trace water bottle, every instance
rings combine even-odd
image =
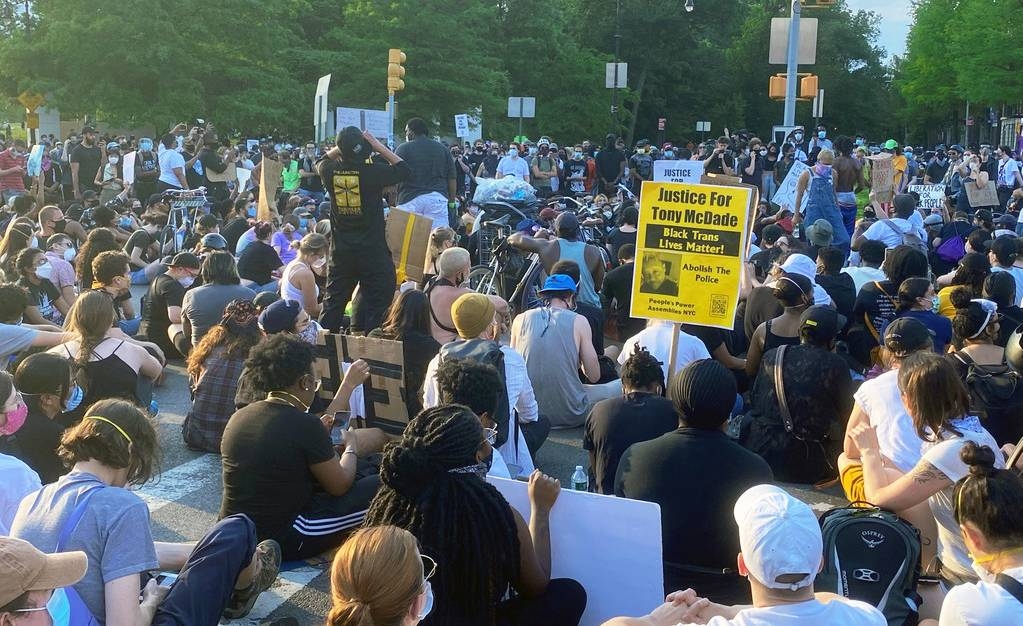
[[[574,472],[571,477],[572,489],[576,491],[588,491],[588,476],[581,465],[577,465]]]

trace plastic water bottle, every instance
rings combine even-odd
[[[588,491],[588,476],[581,465],[577,465],[574,472],[571,477],[572,489],[576,491]]]

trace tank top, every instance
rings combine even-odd
[[[300,303],[304,302],[302,291],[291,282],[292,275],[297,268],[299,266],[308,268],[310,266],[296,258],[285,266],[281,279],[281,295],[282,299],[289,299],[298,301]],[[315,294],[318,299],[319,293],[319,289],[314,283]]]
[[[559,260],[575,262],[579,266],[580,278],[577,295],[579,301],[597,307],[601,306],[600,300],[596,293],[593,278],[585,259],[585,251],[587,243],[578,241],[570,241],[559,237]]]
[[[108,356],[100,358],[94,350],[92,354],[97,360],[91,360],[84,366],[77,366],[76,380],[83,389],[84,393],[82,405],[87,407],[100,400],[112,398],[126,399],[137,403],[138,373],[116,354],[124,343],[123,339]],[[74,361],[75,356],[65,344],[65,349],[69,358]]]
[[[574,325],[577,314],[569,310],[544,307],[527,311],[520,316],[520,324],[516,342],[517,349],[525,359],[529,380],[543,383],[533,385],[540,414],[548,418],[554,428],[576,427],[584,423],[588,410],[586,393],[579,376],[579,354],[574,335]]]
[[[792,346],[799,345],[800,339],[798,336],[792,337],[787,337],[774,334],[771,329],[772,320],[765,321],[766,327],[764,346],[762,352],[766,354],[769,350],[785,345]]]

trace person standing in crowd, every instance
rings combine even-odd
[[[711,173],[720,175],[731,176],[735,175],[735,158],[730,154],[731,148],[731,140],[726,136],[720,136],[717,141],[714,148],[704,160],[705,173]]]
[[[854,231],[857,211],[856,192],[865,184],[862,166],[859,161],[852,156],[853,150],[853,142],[848,136],[839,136],[834,143],[837,155],[834,159],[833,167],[834,183],[836,202],[848,235],[851,239]]]
[[[139,141],[134,164],[134,181],[132,185],[132,192],[134,196],[143,202],[148,202],[149,198],[158,192],[158,181],[161,174],[159,156],[154,150],[153,140],[147,137],[143,137]]]
[[[82,141],[73,150],[70,155],[70,161],[72,177],[72,185],[75,200],[82,201],[83,193],[90,190],[98,193],[99,189],[95,182],[96,177],[102,168],[101,160],[103,156],[103,152],[97,144],[97,134],[94,128],[87,126],[82,129]]]
[[[159,192],[170,190],[186,190],[190,188],[185,172],[186,162],[181,152],[177,150],[177,141],[175,135],[167,133],[161,140],[162,149],[159,153],[158,164],[160,173],[157,179],[157,187]]]
[[[20,139],[15,139],[8,148],[0,152],[0,205],[6,205],[15,197],[25,193],[24,178],[26,173],[27,149],[25,141]]]
[[[659,503],[662,523],[662,542],[666,590],[690,587],[706,590],[706,595],[732,602],[748,601],[749,597],[740,577],[733,575],[698,573],[732,568],[738,547],[734,537],[710,542],[692,541],[708,528],[723,529],[730,525],[730,508],[740,493],[752,486],[774,480],[771,468],[763,459],[730,439],[723,431],[737,392],[735,379],[727,368],[714,360],[701,360],[690,364],[677,373],[668,384],[668,395],[678,415],[678,429],[652,440],[633,444],[626,450],[619,463],[614,484],[614,495]],[[682,476],[701,476],[700,480],[680,481]]]
[[[1023,186],[1023,175],[1017,162],[1012,155],[1012,149],[1002,144],[997,150],[998,163],[997,168],[997,192],[999,200],[999,207],[1004,211],[1014,190]]]
[[[300,186],[300,193],[315,200],[317,204],[324,201],[325,196],[323,184],[316,170],[317,151],[314,142],[306,142],[299,164]]]
[[[614,495],[614,482],[620,458],[632,444],[656,438],[678,428],[678,417],[671,402],[664,397],[665,383],[661,364],[647,349],[636,344],[622,368],[621,375],[623,395],[596,402],[587,417],[583,437],[583,449],[589,452],[589,482],[592,492]]]
[[[416,538],[412,533],[393,525],[359,529],[343,545],[334,558],[330,571],[331,591],[331,606],[326,619],[326,626],[360,626],[369,618],[375,626],[405,626],[417,624],[429,616],[432,611],[435,600],[430,580],[437,571],[438,564],[427,554],[420,552]]]
[[[360,285],[360,299],[355,302],[350,330],[364,333],[379,326],[392,299],[396,286],[394,265],[385,239],[383,188],[406,180],[410,174],[409,166],[373,136],[354,127],[347,127],[338,133],[335,146],[330,148],[318,162],[318,171],[331,198],[331,230],[332,242],[326,289],[319,323],[325,328],[337,333],[342,326],[345,312],[356,286]],[[367,161],[372,152],[378,153],[387,163]],[[451,158],[445,149],[445,157]]]
[[[366,515],[366,526],[392,525],[410,531],[440,565],[432,582],[436,606],[423,624],[521,625],[552,624],[571,626],[578,624],[587,603],[584,588],[572,579],[551,579],[550,514],[560,493],[560,482],[535,470],[529,477],[530,524],[483,478],[491,448],[478,417],[461,405],[446,405],[427,409],[410,421],[398,443],[387,448],[380,469],[381,486]],[[513,599],[505,599],[509,586],[518,593]]]
[[[454,213],[457,183],[455,165],[451,153],[439,142],[430,138],[427,124],[423,119],[416,117],[409,120],[405,127],[406,142],[397,147],[396,156],[406,163],[410,173],[399,185],[397,203],[399,208],[432,220],[434,228],[453,225],[448,222]]]
[[[762,146],[762,141],[758,138],[752,138],[749,143],[738,163],[738,171],[743,184],[747,184],[755,187],[759,189],[761,185],[764,171],[763,155],[761,154]]]
[[[550,152],[550,141],[543,137],[538,143],[538,153],[531,158],[530,169],[532,183],[537,192],[538,198],[549,198],[552,194],[552,180],[557,178],[559,172],[557,155]]]
[[[831,150],[821,150],[811,170],[802,172],[797,184],[794,206],[800,208],[805,194],[808,198],[804,211],[796,210],[793,219],[793,224],[798,225],[802,223],[813,224],[820,219],[826,219],[832,226],[833,239],[831,245],[840,249],[847,255],[850,247],[850,236],[838,207],[832,175],[832,170],[834,155]]]
[[[617,186],[624,179],[628,161],[623,151],[617,147],[617,137],[613,134],[608,134],[605,139],[605,143],[602,149],[598,151],[594,159],[600,184],[597,191],[611,196],[617,193]]]
[[[530,169],[528,161],[523,158],[518,145],[514,143],[510,143],[505,155],[501,158],[497,165],[496,178],[500,179],[509,176],[520,178],[526,183],[530,183]]]

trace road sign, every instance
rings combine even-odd
[[[314,98],[314,136],[317,143],[325,141],[329,135],[328,122],[329,118],[328,101],[327,102],[331,74],[319,77]]]
[[[818,26],[818,18],[799,18],[799,39],[797,65],[812,65],[816,63],[816,50]],[[787,64],[787,50],[790,18],[771,18],[771,31],[769,55],[769,64],[782,65]]]
[[[26,113],[26,129],[39,129],[39,113],[32,113]]]
[[[20,94],[17,99],[23,106],[31,112],[33,112],[46,101],[42,94],[26,91]]]
[[[336,128],[340,130],[348,126],[355,126],[361,130],[368,131],[378,139],[388,137],[390,126],[390,118],[387,111],[341,107],[337,107],[336,112]]]
[[[701,132],[710,132],[711,127],[711,123],[708,121],[698,121],[696,124],[696,131]]]
[[[813,100],[812,116],[816,119],[823,118],[824,89],[819,89],[817,95]]]
[[[968,117],[965,122],[966,126],[973,126],[974,124],[974,118],[972,117]]]
[[[605,87],[609,89],[614,88],[625,88],[627,84],[628,63],[606,63]]]
[[[509,97],[508,102],[508,117],[513,118],[535,118],[535,97]]]
[[[658,130],[660,131],[664,131],[666,127],[666,118],[658,118]]]

